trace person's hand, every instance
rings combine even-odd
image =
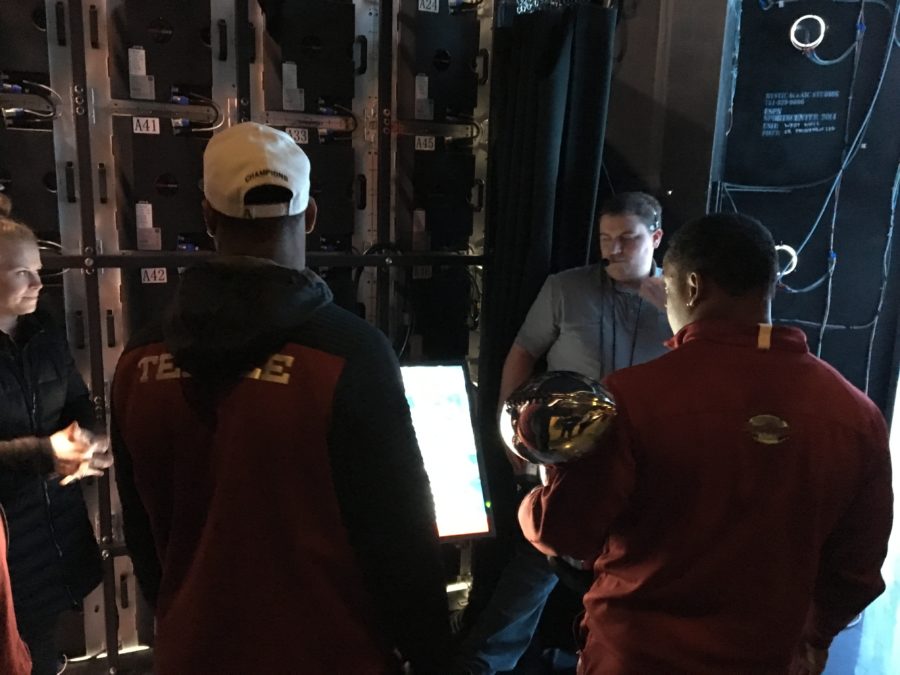
[[[640,296],[655,306],[662,311],[665,311],[666,305],[666,294],[664,281],[662,277],[654,276],[649,276],[642,280],[638,291]]]
[[[825,670],[828,654],[828,650],[815,648],[807,643],[802,643],[795,652],[788,671],[788,675],[820,675]]]
[[[54,469],[57,474],[65,477],[75,474],[79,469],[82,463],[89,461],[91,452],[90,440],[76,422],[72,422],[69,426],[51,435],[50,440],[53,451]]]
[[[68,427],[51,435],[50,440],[54,456],[54,469],[56,473],[63,477],[60,484],[65,485],[85,477],[102,475],[102,470],[110,465],[105,459],[107,444],[103,437],[96,437],[80,427],[76,422],[72,422]]]

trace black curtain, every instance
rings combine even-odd
[[[531,303],[549,273],[587,263],[597,209],[608,98],[612,67],[615,10],[585,3],[570,7],[516,16],[509,27],[494,29],[488,185],[485,242],[487,254],[479,361],[479,434],[486,461],[498,539],[480,543],[475,557],[476,603],[484,598],[499,573],[515,530],[515,486],[495,424],[501,369],[507,353]]]

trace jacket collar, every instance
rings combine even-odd
[[[15,333],[15,339],[10,335],[4,332],[0,331],[0,343],[3,349],[9,350],[15,347],[22,348],[36,335],[44,331],[44,321],[42,315],[38,313],[42,310],[38,310],[30,314],[20,316],[17,322]]]
[[[686,326],[665,344],[672,349],[676,349],[689,342],[696,341],[709,341],[766,350],[771,349],[804,353],[809,352],[805,333],[797,328],[767,324],[751,324],[719,319],[707,319],[694,322]]]

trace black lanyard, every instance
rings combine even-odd
[[[612,283],[607,303],[604,301],[608,298],[601,297],[601,301],[600,334],[600,357],[601,369],[599,380],[618,369],[616,360],[617,352],[617,326],[616,293],[615,287]],[[612,331],[611,368],[605,369],[605,323],[606,304],[610,304],[612,315]],[[633,366],[644,298],[640,295],[632,331],[631,347],[627,367]]]

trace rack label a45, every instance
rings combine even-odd
[[[435,136],[417,136],[415,138],[415,151],[435,151]]]

